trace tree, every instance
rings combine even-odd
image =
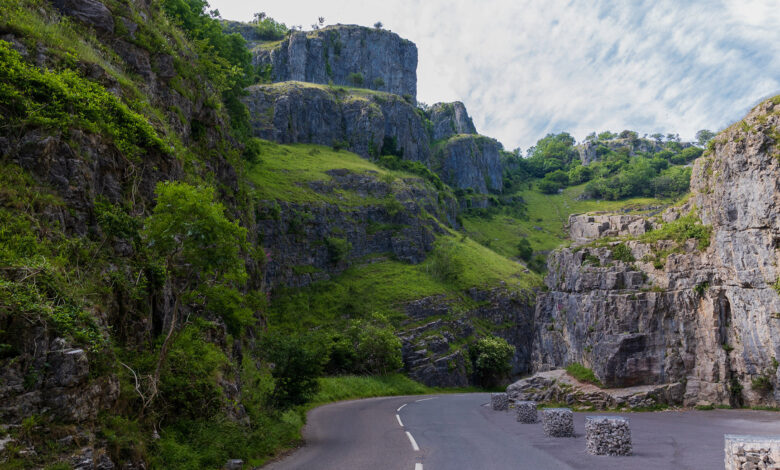
[[[317,390],[319,385],[317,379],[321,375],[324,360],[326,356],[316,343],[306,337],[277,334],[265,337],[262,343],[265,358],[271,365],[271,374],[274,379],[274,388],[271,394],[271,404],[278,409],[284,410],[305,403]]]
[[[157,203],[152,214],[146,219],[142,233],[151,255],[160,260],[168,279],[174,302],[169,315],[164,318],[167,333],[160,349],[156,366],[151,382],[151,392],[145,400],[144,407],[149,406],[157,393],[160,371],[178,323],[182,304],[206,305],[215,294],[222,294],[236,284],[244,284],[247,276],[243,259],[239,256],[241,250],[247,249],[247,230],[225,216],[225,207],[215,200],[213,188],[204,186],[196,187],[180,182],[160,182],[156,188]]]
[[[321,16],[319,16],[318,19],[318,23],[320,27],[324,26],[325,21],[325,17]]]
[[[518,257],[525,261],[529,261],[533,254],[533,249],[530,243],[527,238],[522,238],[518,243],[517,247],[518,251]]]
[[[480,339],[471,345],[469,349],[469,354],[472,362],[475,378],[477,382],[484,386],[494,386],[499,384],[502,380],[506,378],[511,370],[511,361],[515,351],[514,347],[510,345],[502,338],[494,336],[488,336]]]
[[[716,134],[708,129],[703,129],[698,131],[695,135],[698,144],[703,147],[707,145],[715,136]]]
[[[383,24],[380,20],[373,25],[375,29],[381,29],[383,28]]]

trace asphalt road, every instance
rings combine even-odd
[[[372,470],[429,470],[608,469],[696,469],[709,470],[723,468],[723,434],[780,435],[780,413],[754,411],[728,410],[640,413],[621,413],[629,418],[635,455],[627,457],[592,456],[585,452],[584,429],[585,416],[600,413],[575,413],[575,438],[549,438],[544,436],[540,424],[521,424],[516,422],[513,412],[494,412],[487,406],[489,394],[448,395],[382,398],[344,402],[324,406],[311,411],[304,432],[306,445],[285,459],[263,468],[278,470],[293,469],[302,470],[361,469]]]

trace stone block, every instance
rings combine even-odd
[[[573,414],[572,409],[566,408],[549,408],[541,411],[541,417],[544,433],[550,437],[574,437]]]
[[[726,470],[774,470],[780,468],[780,436],[724,435],[725,467]]]
[[[509,401],[507,393],[492,393],[491,396],[491,406],[494,411],[507,411],[508,407]]]
[[[537,406],[536,402],[532,401],[516,401],[515,404],[517,421],[523,423],[536,423],[538,420],[537,410]]]
[[[596,455],[631,455],[632,451],[632,446],[629,422],[627,418],[616,416],[588,416],[585,422],[586,444],[586,450],[590,453]]]

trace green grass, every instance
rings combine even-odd
[[[360,196],[353,192],[338,190],[331,193],[321,194],[310,188],[309,183],[316,181],[328,182],[333,179],[326,171],[336,169],[345,169],[355,173],[364,174],[371,172],[378,178],[383,178],[397,185],[410,184],[425,184],[419,177],[404,172],[387,170],[353,153],[343,150],[337,151],[325,146],[305,144],[280,145],[262,140],[261,162],[252,166],[248,173],[248,177],[255,185],[255,195],[262,200],[275,200],[300,203],[329,203],[344,206],[353,206],[383,203],[377,198]],[[412,183],[400,181],[404,178],[414,179]]]
[[[336,324],[348,317],[365,317],[373,313],[381,313],[398,320],[406,318],[402,311],[403,304],[408,301],[438,294],[445,294],[448,298],[458,299],[458,304],[465,309],[475,303],[463,292],[470,287],[494,287],[502,281],[506,282],[507,288],[518,290],[527,289],[541,285],[540,277],[532,273],[523,273],[523,266],[501,256],[468,238],[444,236],[438,240],[431,256],[423,263],[412,265],[388,259],[383,261],[353,266],[332,280],[319,282],[305,288],[292,290],[282,289],[275,293],[268,313],[270,326],[299,331],[329,324]],[[456,277],[440,278],[436,264],[436,252],[444,249],[454,260]]]
[[[566,367],[567,373],[576,379],[582,382],[590,383],[600,387],[604,387],[600,381],[592,370],[586,367],[579,363],[572,363]]]
[[[527,218],[521,219],[506,215],[498,215],[488,218],[469,216],[463,217],[464,229],[474,238],[505,256],[517,256],[517,244],[521,238],[527,238],[535,251],[545,251],[552,250],[564,244],[568,235],[564,229],[570,215],[595,211],[640,210],[645,207],[667,204],[671,202],[652,198],[634,198],[616,201],[579,200],[586,184],[565,188],[561,194],[545,195],[534,189],[525,189],[515,193],[523,198],[527,206]]]
[[[314,397],[312,403],[321,404],[343,400],[384,396],[407,395],[414,395],[436,393],[437,389],[425,386],[401,374],[393,374],[384,376],[350,376],[324,377],[319,379],[320,389]]]

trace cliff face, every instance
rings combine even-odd
[[[332,146],[341,145],[364,157],[377,156],[383,153],[401,153],[405,159],[428,163],[430,155],[430,140],[422,118],[415,108],[397,95],[359,90],[349,90],[295,82],[269,85],[256,85],[249,88],[245,101],[249,109],[253,134],[258,137],[282,143],[294,143],[303,142]]]
[[[416,83],[417,49],[414,43],[385,30],[349,25],[340,25],[307,32],[295,32],[275,46],[268,48],[261,46],[253,50],[255,65],[272,65],[272,81],[301,81],[324,84],[331,82],[338,85],[360,86],[408,97],[413,103],[416,99]]]
[[[438,171],[443,180],[455,188],[462,189],[472,189],[479,193],[502,192],[502,169],[500,157],[501,144],[495,140],[487,137],[475,135],[458,135],[446,141],[439,149],[437,153],[437,159],[441,162]]]
[[[572,235],[580,244],[595,236],[621,236],[625,241],[599,241],[553,252],[548,263],[550,270],[546,283],[550,291],[539,295],[535,316],[534,369],[545,370],[580,361],[593,369],[608,387],[680,382],[686,388],[683,400],[686,404],[708,403],[776,405],[780,399],[777,360],[780,355],[778,315],[780,300],[775,284],[780,273],[777,266],[780,235],[780,162],[777,155],[778,99],[761,104],[741,122],[719,135],[711,154],[696,161],[691,184],[692,197],[684,207],[671,209],[656,217],[578,216],[570,220]],[[691,222],[689,214],[701,219],[704,227]],[[685,238],[697,236],[708,243]],[[712,235],[702,234],[709,225]]]
[[[463,103],[457,101],[452,103],[437,103],[431,106],[429,113],[432,124],[432,139],[436,141],[449,138],[455,135],[462,134],[478,134],[472,120],[469,116]]]

